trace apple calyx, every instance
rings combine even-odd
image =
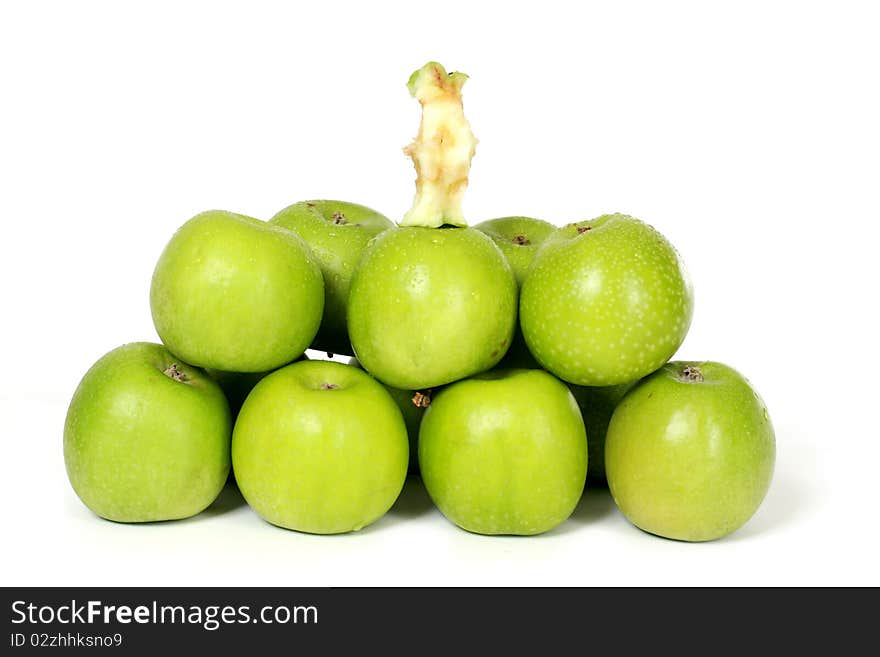
[[[691,365],[686,365],[681,371],[679,377],[682,381],[692,383],[699,383],[704,381],[704,377],[701,371],[698,367]]]
[[[168,377],[175,381],[184,383],[188,381],[188,377],[186,375],[179,367],[177,363],[172,363],[162,372]]]
[[[518,234],[511,239],[512,243],[519,246],[523,246],[528,245],[532,242],[524,235]]]
[[[470,164],[475,152],[477,141],[464,114],[461,89],[468,76],[459,72],[447,73],[443,66],[435,62],[430,62],[412,74],[407,85],[410,92],[421,104],[422,114],[418,135],[404,151],[413,161],[417,173],[415,198],[412,207],[400,222],[400,226],[440,227],[445,225],[467,227],[461,208],[462,198],[468,183]]]
[[[339,388],[339,386],[340,385],[333,383],[326,382],[321,385],[321,390],[334,390]]]

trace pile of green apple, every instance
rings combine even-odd
[[[612,214],[560,227],[528,217],[503,217],[468,227],[460,209],[476,141],[464,116],[460,92],[466,76],[430,63],[414,73],[407,86],[423,108],[416,140],[405,149],[417,168],[416,200],[399,225],[361,204],[324,200],[296,202],[266,221],[224,211],[204,212],[186,222],[171,238],[154,269],[149,302],[161,344],[131,343],[109,352],[88,371],[74,394],[64,428],[64,459],[74,491],[95,514],[117,522],[176,520],[198,514],[214,501],[232,472],[244,498],[259,516],[278,526],[322,535],[357,530],[379,519],[396,502],[408,472],[418,472],[434,504],[454,523],[474,533],[531,535],[551,530],[571,516],[586,485],[607,485],[619,509],[633,524],[650,533],[691,542],[727,535],[750,519],[768,490],[774,466],[776,441],[766,407],[744,376],[717,362],[669,362],[687,335],[693,311],[693,293],[680,256],[658,231],[631,216]],[[352,356],[348,363],[304,357],[307,349]]]

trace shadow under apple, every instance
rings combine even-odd
[[[578,524],[588,524],[596,522],[602,518],[616,511],[615,505],[609,490],[606,486],[591,485],[589,481],[577,506],[568,521]]]
[[[224,487],[211,505],[196,517],[202,516],[213,517],[226,514],[244,506],[246,503],[231,473]]]
[[[433,503],[419,475],[409,475],[398,498],[389,511],[389,515],[405,519],[418,517],[430,512],[435,508]]]

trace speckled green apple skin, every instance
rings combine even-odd
[[[482,534],[532,535],[548,531],[565,521],[574,510],[583,491],[588,462],[587,438],[579,409],[569,389],[555,377],[541,370],[495,370],[448,386],[435,395],[422,420],[419,441],[419,458],[422,479],[432,500],[449,520],[469,531]]]
[[[670,359],[682,343],[690,325],[693,309],[693,293],[684,265],[676,251],[663,236],[647,224],[626,215],[612,214],[562,227],[547,239],[535,258],[521,290],[520,303],[520,323],[528,349],[543,367],[568,382],[588,386],[610,386],[638,379],[654,371]]]
[[[258,372],[271,370],[299,358],[312,341],[320,324],[323,307],[323,282],[320,268],[304,242],[292,232],[249,217],[222,211],[208,211],[191,219],[177,231],[163,251],[153,274],[150,296],[153,321],[161,339],[171,352],[187,362],[203,367],[236,372]]]
[[[399,389],[382,383],[399,407],[406,426],[409,443],[409,473],[418,474],[418,437],[421,421],[425,410],[424,406],[418,406],[412,402],[417,391]],[[351,358],[349,364],[355,367],[362,368],[362,366],[356,358]]]
[[[69,407],[64,428],[64,458],[68,476],[74,490],[86,506],[101,517],[118,522],[143,522],[179,519],[195,515],[211,504],[223,488],[230,468],[230,441],[232,422],[227,402],[219,386],[202,370],[183,363],[160,345],[148,343],[130,343],[109,352],[95,363],[84,376],[75,392]],[[186,378],[185,382],[175,380],[163,373],[174,363]]]
[[[511,266],[519,290],[523,283],[534,256],[547,237],[555,231],[556,227],[548,222],[534,218],[519,216],[511,216],[488,220],[474,226],[476,230],[483,232],[495,242]],[[529,352],[517,321],[511,344],[500,365],[507,367],[529,367],[534,360]]]
[[[260,381],[245,400],[235,425],[232,444],[233,467],[237,483],[248,504],[265,520],[281,527],[316,534],[333,534],[359,530],[381,517],[393,504],[402,488],[407,473],[408,447],[406,428],[399,409],[384,387],[359,368],[332,361],[305,361],[283,367]]]
[[[321,325],[311,347],[339,354],[353,354],[347,330],[347,306],[352,274],[369,240],[382,232],[396,226],[387,217],[363,205],[335,200],[314,200],[296,203],[282,210],[269,220],[270,224],[277,225],[295,232],[308,244],[320,265],[324,279],[325,303]]]
[[[726,536],[744,524],[758,509],[771,483],[775,460],[775,436],[766,406],[745,378],[730,367],[714,362],[671,362],[642,381],[627,394],[614,411],[608,431],[605,450],[607,479],[614,500],[625,516],[637,527],[659,536],[686,541],[708,541]],[[684,381],[681,375],[685,366],[697,367],[703,374],[703,382]]]
[[[630,382],[614,386],[598,387],[577,386],[573,384],[569,385],[581,411],[589,441],[589,465],[587,478],[589,482],[602,485],[606,484],[604,449],[608,426],[616,406],[626,394],[637,382]]]
[[[499,361],[510,346],[516,319],[517,291],[511,268],[498,248],[485,234],[471,228],[439,228],[406,227],[381,233],[367,247],[352,279],[348,318],[349,332],[356,356],[367,371],[386,384],[400,389],[419,390],[446,384],[489,369]]]

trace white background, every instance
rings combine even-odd
[[[477,585],[880,584],[878,519],[878,239],[880,163],[879,23],[868,2],[604,3],[447,2],[203,3],[5,2],[0,10],[0,182],[3,375],[0,379],[2,530],[1,584],[245,585],[473,584]],[[322,538],[285,531],[263,523],[229,491],[206,514],[181,522],[128,526],[101,521],[82,506],[67,483],[62,457],[62,428],[67,403],[84,371],[103,353],[127,341],[155,340],[147,295],[154,262],[175,228],[201,209],[221,208],[265,218],[296,200],[327,197],[363,202],[398,220],[412,201],[414,172],[400,150],[416,133],[420,109],[404,87],[410,73],[431,58],[469,74],[464,105],[479,143],[464,208],[471,223],[506,214],[534,215],[558,223],[623,211],[652,223],[676,245],[688,265],[696,290],[695,321],[678,357],[726,361],[747,375],[766,400],[777,430],[778,459],[774,482],[762,508],[744,528],[722,541],[695,545],[663,540],[637,531],[617,512],[606,491],[589,491],[572,519],[548,535],[533,538],[481,537],[458,530],[433,509],[418,482],[410,482],[394,510],[358,534]]]

